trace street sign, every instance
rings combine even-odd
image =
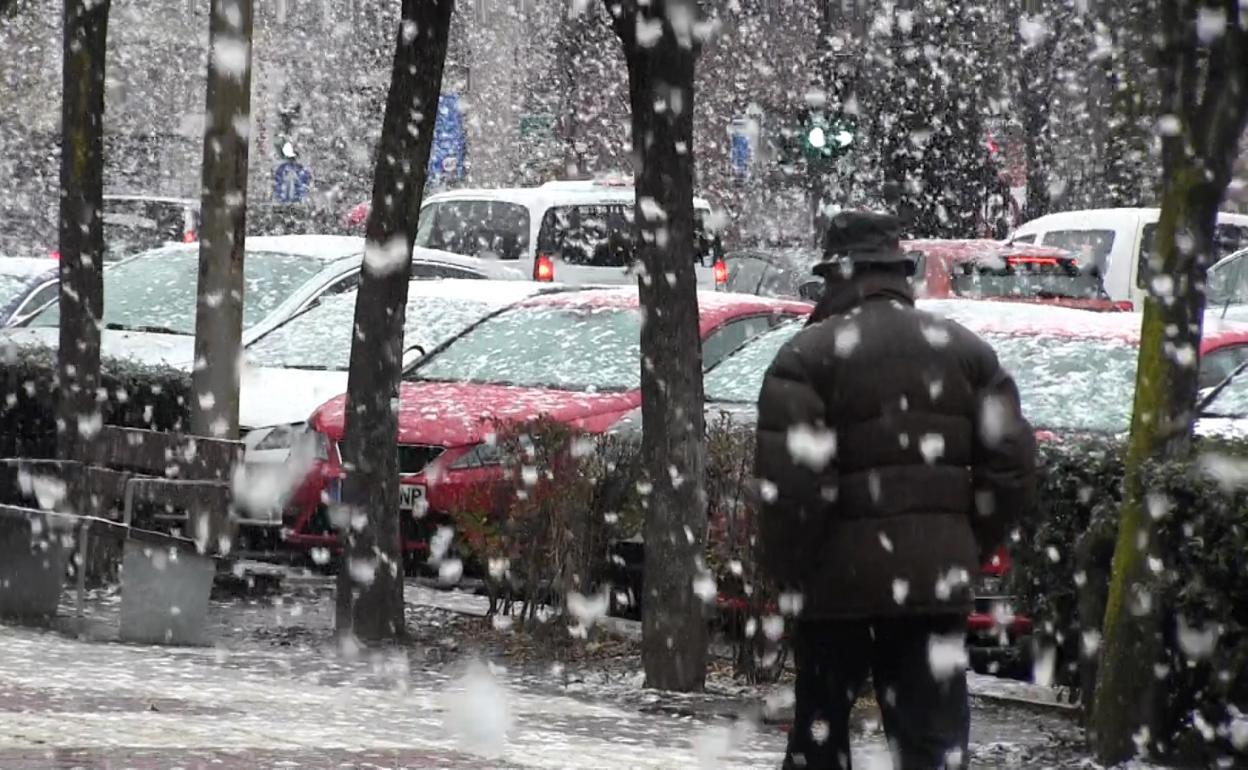
[[[287,160],[277,166],[274,172],[274,199],[283,204],[291,204],[300,202],[305,199],[308,193],[312,177],[311,172],[295,160]]]
[[[458,94],[444,94],[439,99],[430,154],[428,172],[429,182],[446,182],[462,178],[465,153],[465,137],[463,119]]]

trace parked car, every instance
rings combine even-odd
[[[355,290],[327,296],[251,343],[246,350],[246,363],[240,380],[240,425],[243,432],[246,481],[256,486],[262,494],[252,495],[247,512],[248,524],[280,527],[281,513],[294,487],[303,480],[316,449],[307,445],[306,420],[320,404],[346,391],[357,294]],[[495,311],[540,293],[561,290],[561,286],[522,281],[446,280],[412,280],[405,312],[404,358],[408,363]],[[296,446],[309,452],[293,451]]]
[[[168,246],[146,252],[106,267],[104,274],[105,303],[101,344],[103,355],[190,369],[193,359],[199,251],[196,245]],[[364,244],[361,238],[349,236],[303,235],[248,238],[246,243],[243,345],[250,343],[323,296],[347,292],[358,287]],[[417,278],[476,277],[520,277],[519,272],[495,262],[422,249],[413,256],[412,275]],[[40,344],[54,347],[58,341],[59,307],[54,302],[26,321],[23,328],[6,330],[5,337],[10,344]]]
[[[543,415],[595,434],[606,431],[617,419],[640,405],[640,333],[642,317],[636,288],[574,290],[532,298],[490,316],[429,353],[405,375],[400,395],[398,436],[405,550],[424,550],[428,527],[450,512],[464,510],[499,512],[508,498],[498,449],[488,440],[494,421],[526,420]],[[339,497],[342,475],[338,444],[343,435],[345,398],[340,396],[319,407],[309,422],[321,460],[296,497],[286,542],[305,547],[335,545],[322,490],[331,501]],[[808,304],[710,292],[699,293],[699,313],[705,363],[713,364],[746,340],[788,318],[809,313]]]
[[[19,324],[57,297],[59,266],[56,260],[44,258],[16,257],[0,257],[0,327]]]
[[[1160,210],[1155,208],[1120,208],[1071,211],[1047,215],[1021,225],[1010,237],[1011,242],[1057,247],[1074,253],[1082,264],[1094,265],[1103,277],[1105,287],[1111,298],[1118,301],[1130,301],[1138,311],[1147,293],[1150,276],[1149,262],[1153,255]],[[1227,256],[1248,246],[1248,215],[1220,213],[1217,220],[1218,256]]]
[[[913,284],[916,296],[938,298],[959,297],[1041,303],[1101,311],[1130,309],[1129,303],[1116,303],[1110,300],[1095,272],[1083,268],[1071,254],[1060,250],[986,240],[948,240],[929,239],[902,241],[902,248],[915,254],[916,274]],[[786,249],[748,249],[731,252],[724,257],[727,268],[726,290],[815,300],[821,295],[824,281],[810,272],[822,257],[815,249],[790,248]]]
[[[103,199],[104,205],[103,221],[104,226],[105,260],[116,260],[172,243],[195,243],[200,229],[200,201],[196,199],[129,194],[106,194]]]
[[[416,244],[475,257],[486,255],[513,262],[528,276],[537,281],[559,281],[566,284],[636,284],[633,220],[636,193],[628,183],[601,181],[557,181],[530,188],[464,189],[431,195],[422,205]],[[711,208],[705,200],[694,198],[696,254],[691,255],[700,287],[710,288],[723,281],[723,268],[717,268],[723,249],[710,224]],[[348,214],[348,221],[362,224],[368,213],[368,204],[360,204]],[[656,209],[654,217],[666,216]]]
[[[1125,433],[1130,427],[1141,319],[1137,313],[1094,314],[1072,309],[1036,305],[1014,306],[956,300],[919,301],[920,308],[958,322],[984,337],[995,349],[1003,366],[1015,376],[1025,413],[1042,438],[1052,439],[1064,433]],[[1199,385],[1207,402],[1196,426],[1200,435],[1248,437],[1248,324],[1208,322],[1202,341]],[[755,424],[757,399],[766,370],[781,347],[801,331],[802,323],[786,323],[753,339],[704,374],[707,423],[725,419],[749,428]],[[968,634],[977,668],[991,661],[1016,663],[1027,660],[1026,642],[1033,626],[1031,620],[1013,612],[1001,581],[1012,565],[1004,549],[980,570],[975,611],[968,619]],[[621,420],[612,430],[640,430],[640,414],[635,411]]]

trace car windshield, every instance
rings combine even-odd
[[[275,329],[248,347],[248,362],[254,366],[309,369],[348,370],[357,293],[350,292],[323,299],[319,304]],[[462,330],[499,305],[487,302],[426,296],[410,297],[406,307],[404,341],[405,346],[418,345],[428,350]]]
[[[198,248],[172,247],[151,251],[115,264],[104,271],[104,323],[109,329],[160,330],[178,334],[194,335],[199,258]],[[324,267],[323,261],[305,256],[273,252],[247,251],[244,268],[245,298],[243,326],[248,328],[261,321]],[[54,327],[59,325],[59,305],[54,302],[31,321],[31,326]]]
[[[1101,432],[1118,432],[1128,429],[1133,399],[1137,351],[1135,346],[1124,342],[1046,335],[1011,335],[990,333],[982,335],[995,349],[1003,367],[1014,375],[1020,391],[1024,412],[1037,428]],[[753,340],[707,373],[704,380],[707,401],[752,403],[756,401],[766,371],[780,348],[800,331],[802,324],[796,323],[782,326]]]
[[[706,373],[704,379],[705,398],[709,401],[745,403],[756,403],[767,368],[782,346],[801,330],[803,323],[797,322],[782,325],[749,341]]]
[[[589,392],[634,390],[640,386],[640,348],[641,312],[634,308],[544,305],[516,307],[490,318],[427,359],[406,378],[430,381],[460,381]]]
[[[24,292],[31,280],[31,277],[0,273],[0,307],[4,307],[15,299]]]
[[[995,349],[1002,366],[1014,376],[1020,392],[1024,414],[1036,428],[1097,432],[1121,432],[1129,428],[1132,410],[1138,347],[1125,341],[1032,334],[983,334],[984,339]]]
[[[990,262],[965,262],[955,267],[952,283],[954,295],[975,298],[998,297],[1039,298],[1100,298],[1104,296],[1100,279],[1095,275],[1081,272],[1074,260],[1066,258],[1044,257],[1008,257]]]

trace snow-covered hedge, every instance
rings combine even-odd
[[[1204,443],[1198,447],[1197,462],[1156,466],[1146,471],[1153,494],[1148,501],[1148,513],[1157,519],[1158,559],[1151,565],[1156,579],[1149,597],[1160,606],[1165,643],[1163,659],[1156,662],[1162,696],[1159,747],[1205,762],[1236,754],[1241,762],[1248,753],[1248,564],[1248,468],[1248,446]],[[1088,692],[1094,683],[1096,658],[1116,535],[1125,448],[1120,442],[1083,437],[1042,444],[1043,471],[1039,510],[1023,522],[1012,548],[1014,584],[1023,608],[1036,620],[1044,639],[1060,648],[1058,679]]]
[[[0,345],[0,457],[20,457],[43,458],[56,456],[56,405],[58,394],[55,351],[44,348],[22,348]],[[105,424],[164,430],[182,429],[189,417],[190,374],[169,368],[150,367],[123,360],[105,359],[101,364],[101,399]]]

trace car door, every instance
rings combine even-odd
[[[10,326],[17,326],[32,316],[48,304],[57,299],[59,288],[59,284],[56,278],[43,283],[32,291],[14,310],[7,323]]]

